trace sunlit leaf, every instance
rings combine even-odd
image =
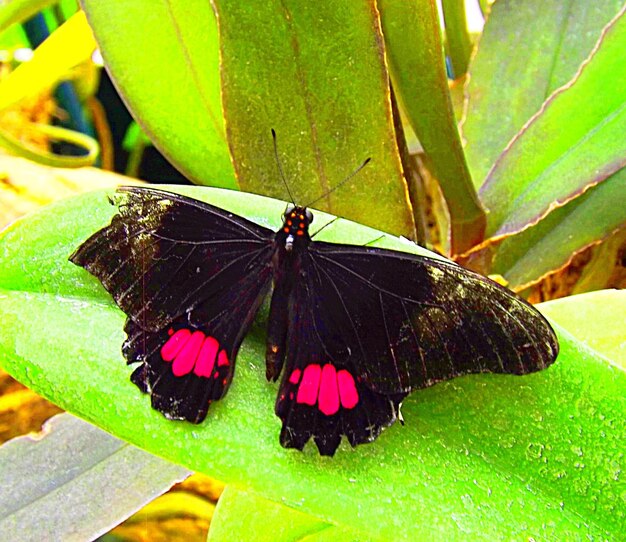
[[[489,210],[487,234],[494,237],[503,236],[520,231],[535,223],[556,207],[574,198],[619,170],[626,164],[626,139],[622,136],[626,131],[626,46],[626,6],[605,30],[592,56],[572,83],[553,94],[546,102],[539,113],[516,137],[499,158],[480,191],[481,200]]]
[[[91,540],[106,532],[147,503],[189,475],[189,471],[138,449],[69,414],[62,414],[50,419],[41,436],[17,438],[0,446],[0,471],[2,478],[2,488],[0,492],[0,530],[5,540]],[[102,501],[106,494],[106,506]]]
[[[354,541],[365,542],[371,538],[365,533],[335,526],[321,520],[317,517],[303,513],[295,509],[234,488],[229,485],[221,496],[209,532],[208,542],[221,542],[250,539],[252,532],[255,542],[272,542],[278,540],[288,540],[312,542],[333,541]]]
[[[626,290],[604,290],[555,300],[542,304],[542,310],[547,316],[556,321],[590,348],[606,357],[626,371],[626,334],[622,325],[626,303]]]
[[[81,0],[109,70],[119,90],[137,121],[155,144],[175,166],[196,183],[233,188],[237,187],[226,140],[220,93],[219,64],[219,45],[215,17],[210,3],[203,0],[171,0],[167,2],[154,2],[150,0]]]
[[[344,443],[333,458],[321,458],[311,446],[304,453],[280,448],[278,441],[280,422],[273,414],[276,385],[265,382],[263,317],[252,330],[239,352],[236,377],[227,398],[212,406],[209,419],[199,426],[169,421],[149,407],[149,401],[128,379],[130,371],[121,355],[124,316],[93,277],[66,261],[69,255],[89,234],[107,223],[114,211],[100,192],[60,203],[14,225],[0,240],[0,316],[11,333],[0,336],[0,359],[7,370],[45,396],[120,437],[164,457],[343,528],[356,529],[374,537],[398,540],[461,537],[486,540],[531,538],[617,538],[626,528],[626,517],[620,504],[623,440],[626,429],[626,373],[558,327],[562,351],[557,362],[547,370],[525,377],[486,375],[461,378],[412,394],[402,406],[406,424],[387,429],[375,443],[352,450]],[[279,223],[284,203],[237,193],[195,188],[185,191],[274,227]],[[364,242],[379,235],[340,220],[323,232],[327,239]],[[623,327],[621,320],[606,325]],[[328,218],[318,214],[321,224]]]
[[[222,55],[222,82],[225,116],[233,159],[242,188],[248,191],[290,199],[280,176],[272,148],[270,128],[277,130],[279,154],[293,198],[301,204],[316,200],[337,185],[369,156],[372,160],[353,182],[319,200],[317,207],[386,231],[412,237],[414,226],[394,137],[380,23],[374,1],[313,3],[297,1],[243,2],[216,0]]]
[[[572,78],[580,65],[589,55],[603,28],[623,5],[623,0],[605,0],[601,2],[590,2],[586,0],[527,0],[523,2],[501,0],[493,4],[470,69],[471,76],[467,91],[469,100],[467,114],[462,130],[466,144],[465,151],[475,185],[480,186],[497,158],[511,139],[523,126],[552,92]],[[582,100],[572,111],[578,112],[585,108]]]
[[[46,40],[42,44],[36,51],[31,61],[22,64],[0,81],[0,110],[5,109],[28,97],[36,95],[45,90],[50,90],[62,79],[68,77],[68,71],[89,59],[97,46],[83,12],[79,12],[72,17]]]

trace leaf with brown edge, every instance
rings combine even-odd
[[[626,5],[605,29],[592,55],[571,83],[554,93],[544,104],[539,112],[511,142],[499,158],[480,190],[481,200],[489,211],[487,233],[491,237],[502,237],[527,229],[555,209],[611,176],[626,164],[626,140],[623,136],[626,131],[626,46]]]
[[[623,5],[623,0],[605,0],[601,2],[590,2],[586,0],[526,0],[522,2],[500,0],[492,4],[475,56],[470,65],[470,76],[467,88],[467,112],[462,127],[468,164],[476,187],[481,186],[499,154],[552,92],[572,78],[580,65],[589,55],[603,28],[615,15]]]
[[[231,0],[215,0],[220,33],[224,110],[229,142],[241,187],[247,191],[288,199],[287,189],[280,178],[272,147],[270,128],[277,131],[279,155],[291,193],[298,204],[306,204],[326,194],[369,156],[372,162],[353,180],[319,201],[317,207],[386,231],[413,237],[414,225],[398,154],[392,122],[388,80],[378,14],[374,1],[313,3],[290,0],[261,2],[239,2]]]
[[[588,247],[605,239],[617,230],[626,226],[626,208],[618,203],[626,192],[626,169],[622,169],[600,184],[590,189],[584,194],[555,210],[537,224],[519,233],[485,245],[464,258],[461,263],[475,269],[479,269],[486,273],[497,273],[504,276],[512,289],[519,290],[537,282],[546,276],[566,266],[576,254]]]
[[[626,169],[622,169],[605,182],[563,207],[556,210],[535,226],[515,236],[504,239],[497,252],[492,270],[505,276],[514,288],[522,288],[529,285],[550,273],[567,265],[573,256],[587,247],[608,237],[617,230],[626,226],[626,208],[616,204],[626,191]]]

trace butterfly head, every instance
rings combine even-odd
[[[284,239],[286,251],[290,252],[293,248],[294,244],[301,244],[303,240],[307,243],[311,240],[308,232],[309,226],[313,220],[313,213],[307,208],[289,204],[283,215],[283,226],[279,232]]]

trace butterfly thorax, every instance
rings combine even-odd
[[[311,240],[308,230],[310,224],[313,220],[313,216],[310,210],[304,207],[294,206],[289,206],[283,216],[283,225],[276,234],[275,241],[289,253],[295,250],[306,248]]]

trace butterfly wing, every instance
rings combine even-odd
[[[152,406],[170,418],[187,420],[198,423],[205,418],[210,402],[224,396],[232,378],[237,351],[258,307],[269,288],[272,276],[273,232],[235,215],[194,199],[154,189],[134,187],[119,190],[118,212],[109,225],[92,235],[69,259],[96,276],[128,317],[125,328],[127,339],[122,349],[128,363],[141,363],[130,378],[143,391],[151,394]]]
[[[343,433],[354,444],[373,440],[381,430],[396,419],[399,401],[410,391],[461,375],[484,372],[524,374],[543,369],[555,360],[559,345],[550,326],[537,310],[513,293],[490,280],[450,262],[382,249],[314,242],[302,257],[301,279],[294,285],[291,305],[292,315],[285,360],[286,366],[277,403],[277,413],[283,421],[281,441],[284,445],[300,448],[313,436],[321,453],[333,454]]]
[[[406,394],[402,393],[387,395],[375,392],[362,381],[350,352],[332,340],[333,333],[329,326],[333,325],[333,319],[323,305],[324,292],[316,280],[302,280],[296,284],[290,299],[284,300],[290,313],[286,342],[286,369],[283,374],[276,405],[276,413],[283,422],[280,441],[284,447],[302,449],[309,439],[313,438],[321,455],[333,455],[341,440],[342,435],[346,435],[352,446],[374,440],[383,428],[392,424],[399,416],[399,404]],[[273,306],[278,305],[273,297]]]
[[[524,374],[542,369],[554,361],[558,353],[558,342],[550,325],[536,309],[509,290],[486,278],[450,262],[381,249],[338,245],[318,242],[311,247],[311,267],[324,292],[323,303],[333,319],[333,338],[356,353],[360,374],[372,388],[381,393],[406,392],[431,385],[439,381],[466,374],[482,372]]]

